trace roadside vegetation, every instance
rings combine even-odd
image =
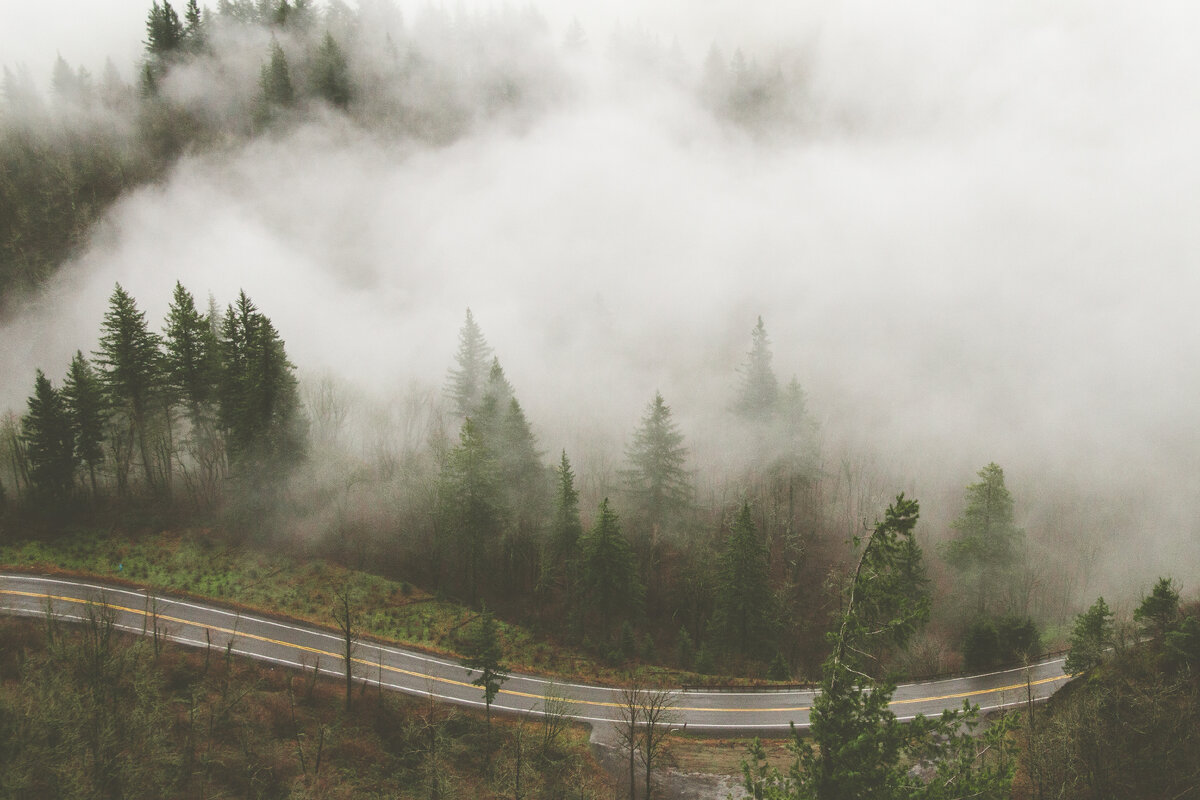
[[[83,625],[61,625],[51,620],[0,620],[0,785],[0,797],[121,797],[388,798],[511,797],[566,797],[587,799],[610,796],[607,780],[589,753],[586,729],[566,725],[548,734],[538,722],[495,719],[489,729],[479,715],[361,684],[353,711],[346,712],[337,681],[266,666],[219,651],[198,651],[117,633],[101,609],[91,608]]]
[[[480,613],[462,604],[439,598],[409,584],[350,569],[327,560],[229,543],[208,530],[135,535],[76,531],[50,539],[0,543],[0,567],[113,581],[209,600],[248,610],[291,617],[334,629],[337,592],[346,585],[354,586],[356,634],[457,657],[468,649],[471,626]],[[518,624],[496,620],[506,662],[517,670],[572,678],[620,683],[630,678],[685,684],[703,680],[702,676],[633,661],[615,665],[602,663]]]

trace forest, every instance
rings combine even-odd
[[[970,713],[881,741],[906,767],[930,741],[945,744],[937,757],[1014,796],[1134,796],[1135,785],[1159,787],[1142,797],[1195,791],[1190,737],[1138,740],[1155,757],[1114,763],[1124,732],[1114,719],[1136,715],[1146,729],[1184,731],[1195,717],[1196,608],[1164,577],[1131,613],[1132,595],[1084,610],[1099,577],[1097,519],[1118,529],[1130,514],[1116,496],[1107,507],[1073,483],[1057,497],[1026,473],[1020,485],[1046,491],[1031,499],[1010,490],[1004,467],[988,456],[951,478],[952,491],[877,460],[848,436],[826,434],[840,399],[815,393],[790,371],[813,351],[769,332],[780,321],[745,301],[716,312],[738,345],[712,358],[716,379],[689,385],[653,353],[678,342],[639,343],[654,389],[596,370],[593,398],[605,419],[583,404],[552,420],[539,417],[556,392],[528,370],[503,304],[487,304],[487,282],[458,297],[452,268],[434,260],[411,283],[447,281],[459,327],[422,328],[419,350],[449,354],[436,384],[414,382],[382,401],[357,392],[353,382],[295,359],[285,343],[336,323],[324,308],[290,330],[272,320],[278,300],[258,289],[219,299],[181,267],[155,262],[158,282],[174,284],[167,305],[143,308],[121,281],[109,285],[106,310],[66,360],[7,377],[28,399],[0,418],[0,537],[52,541],[86,531],[198,531],[219,546],[280,550],[393,579],[471,609],[484,609],[613,669],[670,668],[709,684],[749,680],[846,686],[862,678],[887,691],[899,680],[1020,666],[1053,651],[1069,652],[1068,671],[1083,676],[1039,718],[1032,709],[989,742],[1013,760],[996,765],[950,734]],[[123,202],[141,192],[163,191],[199,166],[290,148],[320,130],[319,145],[353,139],[418,164],[429,152],[466,154],[481,135],[528,136],[584,102],[583,53],[599,51],[625,84],[664,85],[693,105],[718,134],[756,148],[817,135],[811,72],[778,54],[711,45],[699,62],[638,27],[617,28],[605,43],[577,22],[558,32],[531,6],[470,13],[431,7],[411,21],[388,3],[222,0],[213,8],[154,1],[146,12],[143,57],[129,80],[112,61],[98,77],[58,56],[45,97],[26,67],[5,65],[0,120],[0,321],[11,322],[55,293],[114,233]],[[830,761],[797,737],[794,773],[779,772],[750,752],[745,787],[754,797],[839,796]],[[839,366],[883,397],[893,372],[865,359]],[[874,721],[886,715],[867,698],[827,692],[844,713]],[[863,566],[882,577],[864,612],[851,601]],[[380,356],[395,343],[365,335],[345,360]],[[891,796],[922,796],[901,772],[879,775]],[[306,216],[301,226],[356,231],[350,211],[337,220]],[[884,564],[867,558],[875,534],[892,536]],[[45,690],[25,681],[3,697],[11,705]],[[77,660],[69,647],[48,639],[47,660]],[[884,638],[864,638],[873,614],[888,619]],[[6,663],[6,681],[27,680]],[[189,684],[195,699],[216,690]]]

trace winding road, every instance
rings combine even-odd
[[[237,612],[165,595],[87,581],[0,572],[0,612],[28,616],[43,616],[48,610],[64,619],[82,619],[88,603],[104,604],[114,612],[117,627],[140,634],[157,627],[160,635],[181,644],[225,650],[227,646],[236,654],[299,669],[316,669],[331,675],[343,675],[342,639],[337,632],[302,623]],[[1023,705],[1031,691],[1034,701],[1049,697],[1068,680],[1060,657],[1023,668],[898,686],[890,707],[900,719],[939,714],[946,708],[960,708],[966,699],[986,710]],[[767,690],[726,691],[679,691],[675,705],[676,724],[714,734],[779,735],[791,725],[807,727],[814,691]],[[473,674],[453,660],[362,640],[353,649],[354,677],[395,690],[468,706],[483,706],[482,689],[471,684]],[[522,714],[541,714],[547,694],[569,700],[570,717],[592,723],[610,723],[619,717],[619,689],[558,681],[513,673],[492,704],[493,710]]]

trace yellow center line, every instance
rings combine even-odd
[[[306,652],[344,660],[344,656],[338,653],[215,625],[206,624],[173,616],[156,614],[157,619],[182,625],[224,633],[232,637],[241,637]],[[929,697],[894,700],[889,705],[902,705],[981,696],[1066,680],[1068,676],[1057,676],[1008,686]],[[85,605],[89,603],[148,618],[152,615],[148,610],[65,596],[5,589],[0,589],[0,594],[59,601]],[[475,684],[420,672],[416,672],[390,665],[352,657],[352,662],[419,679],[465,688],[478,688]],[[729,708],[675,707],[676,711],[719,713],[791,713],[809,711],[809,706],[766,708]],[[622,708],[622,703],[570,698],[570,703],[597,707]],[[545,700],[544,695],[500,688],[500,694],[535,700]]]

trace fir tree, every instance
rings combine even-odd
[[[1150,595],[1144,597],[1140,605],[1134,612],[1134,620],[1138,622],[1145,633],[1156,638],[1162,638],[1180,617],[1180,593],[1170,578],[1162,577],[1156,583]]]
[[[599,620],[611,628],[618,621],[628,620],[640,607],[642,589],[638,580],[632,550],[622,534],[618,515],[609,507],[609,502],[606,497],[600,504],[596,521],[582,540],[581,569],[581,581],[589,599],[589,606]]]
[[[1025,533],[1013,523],[1013,499],[1005,485],[1003,470],[994,462],[979,471],[980,482],[967,487],[966,508],[962,516],[951,525],[957,535],[946,545],[945,558],[972,588],[978,613],[984,615],[1018,564]]]
[[[1105,650],[1113,643],[1113,613],[1101,596],[1085,613],[1076,616],[1074,628],[1070,638],[1070,650],[1064,662],[1064,670],[1071,675],[1077,675],[1097,666],[1102,662]]]
[[[77,351],[72,361],[63,387],[62,394],[70,418],[74,441],[76,459],[87,466],[92,497],[98,496],[96,469],[104,460],[103,444],[107,414],[103,389],[98,375],[81,352]]]
[[[135,442],[140,453],[147,486],[155,487],[149,437],[149,421],[155,394],[161,386],[159,340],[148,328],[144,312],[139,311],[132,297],[117,283],[103,322],[98,351],[94,354],[109,405],[116,413],[118,426],[126,427],[126,432],[116,434],[127,443],[123,449],[128,450]]]
[[[579,494],[575,486],[575,477],[565,449],[555,470],[557,481],[554,512],[549,539],[549,552],[544,562],[549,581],[560,588],[566,597],[568,604],[572,603],[577,575],[581,537],[583,532],[579,508]]]
[[[184,49],[192,53],[199,53],[207,49],[207,37],[204,25],[203,16],[196,0],[188,0],[185,8],[184,21],[182,36]]]
[[[243,467],[286,467],[303,459],[306,447],[294,366],[288,360],[283,342],[269,319],[261,313],[243,291],[235,304],[228,306],[222,325],[220,345],[222,367],[218,391],[221,426],[225,432],[231,464]],[[260,476],[267,477],[267,471],[257,470]]]
[[[312,71],[312,85],[317,95],[330,104],[341,109],[347,108],[352,98],[352,89],[347,62],[344,54],[331,33],[327,32],[315,56]]]
[[[769,341],[761,315],[752,333],[752,345],[745,363],[741,368],[742,383],[735,409],[743,418],[759,421],[769,419],[775,411],[779,393],[778,381],[772,367],[772,355]]]
[[[498,629],[494,616],[485,604],[468,643],[468,654],[463,663],[468,669],[479,672],[478,676],[472,680],[472,684],[483,688],[487,721],[490,729],[490,708],[503,683],[508,679],[508,668],[503,663],[503,652]]]
[[[919,551],[912,534],[919,514],[917,503],[900,495],[866,541],[855,541],[862,549],[856,570],[849,584],[838,629],[829,635],[834,648],[824,664],[821,687],[811,711],[811,741],[794,731],[790,746],[797,760],[786,776],[762,763],[760,748],[750,750],[754,763],[743,763],[744,788],[756,798],[835,800],[890,800],[901,797],[1005,797],[1012,780],[1015,746],[1010,737],[1011,723],[1003,719],[993,724],[979,742],[973,734],[979,708],[965,705],[961,712],[945,712],[934,720],[920,716],[904,725],[889,708],[895,685],[874,679],[866,671],[872,640],[880,638],[901,646],[929,618],[928,584],[911,576],[923,574]],[[910,769],[915,760],[933,765],[934,775],[919,775]],[[1000,755],[990,764],[980,757],[990,750]]]
[[[474,415],[483,399],[487,380],[489,376],[489,364],[492,360],[492,351],[484,339],[482,332],[468,307],[465,320],[459,335],[459,348],[455,358],[456,367],[449,372],[446,384],[446,391],[454,405],[455,411],[461,418]]]
[[[290,108],[295,102],[295,93],[286,56],[278,41],[272,40],[268,62],[263,65],[260,76],[260,105],[258,113],[259,121],[264,123],[273,118],[278,108]]]
[[[748,503],[744,503],[732,528],[723,553],[715,619],[716,626],[728,644],[744,656],[757,657],[769,652],[772,645],[775,628],[774,599],[770,591],[766,546],[753,521]]]
[[[36,373],[34,394],[28,398],[28,410],[21,421],[21,434],[26,446],[30,482],[35,493],[39,498],[54,504],[63,502],[69,495],[73,484],[75,467],[74,448],[69,415],[61,396],[39,368]]]
[[[462,586],[471,603],[475,603],[484,575],[484,562],[498,540],[504,521],[494,457],[477,424],[469,417],[461,427],[459,444],[448,455],[441,479],[442,515],[448,535],[456,546],[455,560],[463,566]]]
[[[684,467],[688,451],[683,445],[683,437],[672,420],[670,407],[665,404],[661,393],[655,394],[627,452],[630,467],[625,473],[626,485],[636,508],[652,531],[658,531],[670,518],[683,512],[690,505],[692,494],[689,474]]]
[[[185,404],[193,424],[199,422],[208,405],[215,400],[220,367],[217,339],[211,321],[196,308],[194,297],[177,281],[168,312],[164,334],[164,379],[174,399]]]
[[[184,40],[184,28],[176,12],[168,0],[163,0],[161,5],[154,0],[146,22],[147,37],[145,45],[148,56],[159,61],[166,59],[179,49]]]

